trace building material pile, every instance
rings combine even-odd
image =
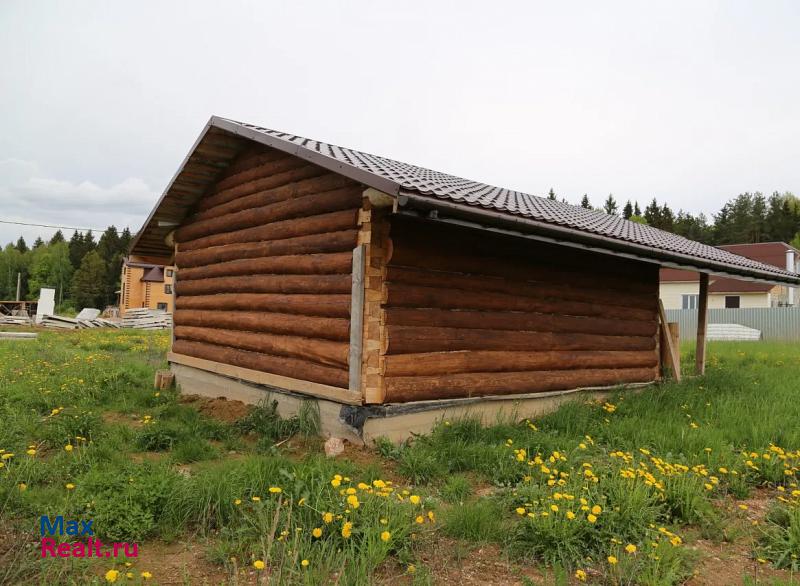
[[[48,315],[42,317],[41,325],[48,328],[57,329],[81,329],[104,328],[119,328],[120,324],[100,318],[90,319],[83,319],[71,318],[54,315]]]
[[[171,314],[160,310],[156,310],[143,308],[141,309],[132,309],[125,311],[121,324],[123,328],[145,329],[152,330],[168,329],[172,328],[173,323]]]
[[[32,325],[31,318],[25,315],[0,315],[0,325],[11,325],[28,326]]]

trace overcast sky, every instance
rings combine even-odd
[[[800,190],[800,2],[568,2],[436,2],[322,1],[318,2],[166,1],[111,2],[0,0],[0,220],[101,228],[111,224],[137,230],[212,113],[347,146],[497,185],[543,195],[551,188],[574,203],[586,192],[597,206],[612,191],[619,200],[657,198],[693,212],[715,212],[725,200],[743,191]],[[19,237],[49,237],[53,231],[0,224],[0,244]]]

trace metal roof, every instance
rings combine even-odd
[[[433,217],[547,239],[568,245],[576,245],[656,262],[665,266],[694,269],[723,275],[777,283],[800,284],[800,276],[729,252],[616,216],[504,188],[497,187],[371,154],[224,118],[212,117],[133,244],[132,251],[143,254],[172,253],[162,239],[177,224],[184,219],[194,204],[250,140],[281,150],[348,177],[365,185],[397,197],[401,211],[413,209]]]

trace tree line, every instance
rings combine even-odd
[[[695,215],[683,210],[673,211],[666,202],[660,204],[655,197],[642,209],[638,201],[628,200],[621,208],[613,194],[609,195],[601,206],[594,208],[587,194],[581,198],[580,207],[602,211],[611,215],[618,215],[630,220],[648,225],[710,245],[769,242],[777,241],[789,243],[800,249],[800,198],[789,192],[775,192],[768,197],[759,192],[745,192],[726,202],[720,210],[709,218],[704,214]],[[553,200],[558,199],[552,188],[547,196]]]
[[[122,265],[133,238],[127,227],[121,233],[113,226],[109,226],[96,241],[92,231],[82,232],[76,230],[68,241],[59,229],[48,242],[39,237],[30,247],[21,236],[16,243],[10,243],[0,251],[0,300],[12,300],[16,298],[18,273],[21,275],[21,299],[30,300],[38,299],[41,287],[55,288],[56,303],[60,310],[79,310],[86,306],[101,309],[116,303],[116,293],[119,289]]]
[[[47,287],[56,288],[56,301],[60,308],[80,309],[84,307],[103,308],[116,302],[116,292],[120,287],[121,267],[133,238],[127,227],[121,233],[113,226],[109,226],[96,241],[92,232],[74,232],[69,240],[59,231],[47,242],[39,238],[29,247],[22,237],[0,250],[0,300],[15,300],[18,272],[21,276],[21,299],[38,300],[40,288]],[[800,249],[800,198],[788,192],[768,195],[747,192],[734,197],[709,219],[703,213],[696,215],[680,210],[676,214],[667,203],[659,203],[655,198],[642,209],[638,201],[626,201],[622,207],[611,193],[600,206],[595,208],[586,194],[581,198],[580,206],[656,227],[710,245],[775,241],[788,242]],[[547,198],[557,200],[556,192],[551,188]]]

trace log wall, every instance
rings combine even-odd
[[[193,213],[175,232],[177,269],[174,353],[307,381],[347,389],[350,333],[352,251],[358,242],[363,187],[350,180],[292,156],[260,146],[243,153],[197,204]]]
[[[381,402],[393,402],[541,392],[656,380],[658,364],[657,333],[658,271],[657,266],[551,244],[515,239],[495,234],[398,217],[391,219],[391,253],[384,267],[380,341]]]

